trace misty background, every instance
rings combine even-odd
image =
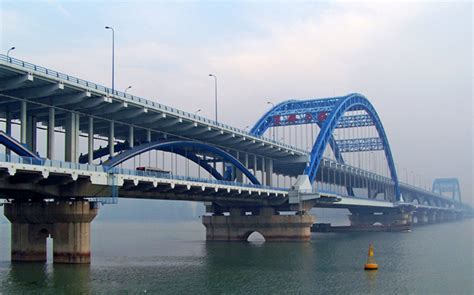
[[[115,88],[122,91],[131,84],[130,93],[193,113],[202,108],[200,115],[213,118],[214,81],[207,74],[215,73],[219,82],[219,121],[244,129],[254,124],[268,108],[267,101],[278,102],[288,99],[318,98],[357,92],[364,94],[376,108],[383,122],[402,181],[406,178],[403,169],[427,183],[438,177],[459,177],[463,201],[473,204],[473,144],[472,22],[473,6],[471,2],[446,3],[412,2],[380,4],[372,3],[311,3],[303,2],[223,3],[117,2],[107,1],[94,2],[52,1],[39,2],[19,1],[1,1],[0,48],[4,53],[12,46],[16,47],[11,56],[108,86],[111,82],[111,35],[103,26],[113,26],[115,30]],[[189,202],[120,200],[119,204],[103,207],[98,217],[107,220],[127,219],[154,220],[196,220],[203,211],[203,206]]]

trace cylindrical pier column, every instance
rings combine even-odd
[[[109,126],[109,134],[108,138],[109,152],[109,157],[112,158],[113,158],[114,154],[114,122],[112,121],[110,121]]]
[[[53,159],[54,155],[54,148],[55,144],[54,140],[55,130],[54,132],[55,124],[55,110],[52,106],[51,108],[50,106],[49,111],[47,135],[47,158],[52,159]]]
[[[88,120],[88,162],[89,164],[93,164],[94,156],[93,154],[94,150],[94,121],[93,117],[89,117]]]
[[[9,219],[12,224],[12,240],[11,257],[12,261],[46,261],[46,238],[50,235],[53,239],[53,259],[54,263],[71,263],[75,264],[90,263],[90,223],[95,217],[98,211],[96,204],[88,201],[61,201],[57,202],[22,202],[5,204],[4,210],[5,216]]]

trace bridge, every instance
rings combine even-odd
[[[381,120],[368,98],[356,93],[330,98],[282,101],[265,113],[250,130],[243,130],[146,99],[122,92],[24,61],[0,55],[0,117],[1,121],[0,142],[4,147],[0,159],[0,198],[12,227],[12,261],[46,261],[46,237],[53,237],[54,263],[90,263],[90,224],[99,211],[99,204],[112,204],[123,198],[180,200],[203,202],[207,209],[202,221],[206,229],[206,240],[242,241],[257,230],[267,241],[308,240],[315,218],[308,213],[312,207],[349,209],[351,227],[365,227],[380,223],[393,228],[458,219],[472,214],[472,208],[462,202],[459,183],[456,178],[437,178],[429,189],[402,182]]]

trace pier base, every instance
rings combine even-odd
[[[409,229],[411,225],[411,214],[408,212],[393,211],[377,212],[353,211],[351,210],[352,215],[349,215],[349,219],[352,227],[367,227],[380,225],[388,227],[400,228],[404,228]]]
[[[11,223],[11,261],[46,261],[46,239],[50,236],[53,240],[53,263],[90,263],[90,222],[95,218],[98,210],[96,204],[86,201],[62,201],[58,202],[17,202],[4,205],[4,213]]]
[[[311,237],[311,227],[315,220],[314,216],[308,215],[276,215],[274,208],[261,208],[257,215],[246,215],[242,209],[236,208],[231,208],[229,216],[218,215],[210,216],[203,216],[202,220],[203,224],[206,228],[206,240],[211,241],[247,241],[248,237],[254,232],[258,232],[264,237],[266,241],[308,241]]]

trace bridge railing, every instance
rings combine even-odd
[[[393,203],[393,202],[385,200],[375,199],[370,199],[366,197],[362,197],[346,195],[342,195],[342,194],[335,191],[329,190],[320,190],[316,189],[312,191],[315,193],[322,194],[334,195],[340,197],[352,199],[363,200],[373,201],[377,202],[386,203]]]
[[[211,179],[198,178],[189,176],[184,176],[168,173],[163,173],[152,171],[145,171],[116,167],[111,168],[106,166],[85,164],[75,163],[55,160],[51,160],[42,158],[38,159],[27,157],[18,156],[13,154],[0,154],[0,162],[4,162],[51,167],[71,169],[87,171],[100,172],[118,174],[167,179],[206,183],[212,184],[225,185],[249,188],[254,188],[270,190],[288,191],[284,188],[265,186],[252,184],[248,184],[230,181]]]
[[[7,162],[20,164],[37,165],[49,167],[53,167],[71,169],[91,171],[98,172],[105,172],[104,167],[102,166],[93,165],[76,163],[45,159],[43,158],[37,159],[29,157],[23,157],[12,154],[8,155],[9,154],[0,154],[0,162]]]
[[[278,187],[257,185],[255,184],[249,184],[231,181],[211,179],[206,179],[188,176],[185,176],[168,173],[163,173],[152,171],[146,171],[129,169],[125,168],[115,167],[107,171],[113,173],[118,174],[139,176],[160,178],[176,180],[180,180],[196,182],[200,182],[214,184],[236,186],[241,187],[266,189],[287,191],[287,189]]]
[[[15,58],[0,54],[0,61],[24,68],[29,72],[33,71],[72,83],[78,84],[104,93],[107,95],[112,95],[119,98],[140,104],[146,107],[153,107],[159,110],[171,113],[197,121],[211,125],[213,125],[229,131],[239,133],[246,136],[261,139],[283,147],[303,153],[307,153],[305,150],[277,141],[271,138],[260,136],[256,136],[247,131],[225,124],[194,114],[190,113],[168,106],[143,98],[120,91],[104,86],[62,73]]]

